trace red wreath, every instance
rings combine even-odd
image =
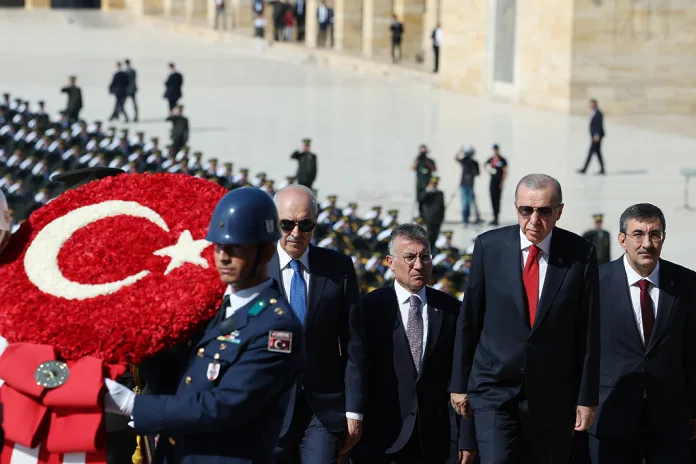
[[[34,213],[13,236],[2,256],[0,274],[0,334],[11,343],[22,342],[51,345],[63,360],[77,360],[86,356],[94,356],[108,363],[137,363],[187,339],[214,315],[224,291],[214,264],[212,245],[205,248],[201,255],[208,263],[207,269],[197,264],[186,263],[164,275],[172,258],[152,253],[176,244],[181,235],[188,231],[194,240],[204,240],[213,210],[226,190],[213,182],[188,176],[171,174],[129,174],[103,179],[66,192]],[[61,246],[57,261],[63,276],[71,282],[90,285],[117,281],[147,270],[149,275],[111,294],[79,300],[55,296],[39,289],[28,276],[25,264],[26,251],[43,228],[78,208],[115,200],[138,203],[159,215],[169,228],[168,232],[145,218],[119,215],[99,220],[79,229]]]
[[[54,455],[70,452],[96,453],[95,462],[103,461],[102,378],[116,378],[129,362],[135,364],[189,338],[215,314],[224,290],[214,265],[212,245],[204,240],[213,210],[226,190],[213,182],[188,176],[168,174],[143,175],[133,174],[107,178],[67,192],[35,212],[11,239],[0,264],[0,333],[10,344],[0,358],[0,376],[6,383],[0,391],[5,408],[3,423],[7,438],[4,451],[26,453],[26,448],[14,448],[14,442],[30,448],[41,444],[43,451]],[[45,362],[54,360],[67,362],[68,380],[54,390],[36,383]]]

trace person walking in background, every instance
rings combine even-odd
[[[227,18],[226,9],[225,5],[224,0],[215,0],[215,14],[214,29],[218,29],[227,30]]]
[[[419,216],[423,216],[423,206],[420,200],[421,195],[429,185],[432,177],[437,170],[435,161],[427,156],[429,152],[427,147],[424,143],[419,146],[419,153],[412,166],[412,170],[416,172],[416,200],[418,201],[419,209]]]
[[[131,65],[130,59],[124,60],[126,66],[125,73],[128,78],[128,85],[126,89],[126,102],[129,98],[132,100],[134,111],[134,116],[133,121],[138,123],[138,107],[136,98],[137,88],[137,74],[135,70]]]
[[[434,59],[434,73],[439,73],[439,65],[440,49],[442,42],[442,29],[439,21],[436,26],[431,35],[433,43]]]
[[[183,77],[177,70],[174,63],[169,63],[168,68],[169,66],[170,73],[165,83],[165,89],[164,98],[168,101],[170,113],[176,106],[179,100],[182,96]]]
[[[296,21],[297,37],[298,42],[304,41],[305,33],[305,29],[306,9],[305,0],[297,0],[294,9],[294,13]]]
[[[577,234],[555,227],[564,209],[562,190],[558,180],[544,174],[530,174],[521,179],[514,192],[518,224],[489,231],[478,236],[475,241],[472,260],[457,326],[451,387],[452,404],[463,418],[474,416],[478,449],[482,463],[529,464],[568,464],[573,431],[585,431],[592,425],[599,400],[600,368],[599,282],[595,248]]]
[[[317,19],[319,28],[318,32],[317,41],[317,46],[324,47],[326,46],[327,39],[328,29],[330,25],[330,19],[329,9],[326,3],[326,0],[322,0],[320,4],[317,9]]]
[[[79,120],[79,114],[83,107],[83,102],[81,89],[76,84],[76,76],[73,75],[69,77],[68,85],[62,88],[61,87],[61,92],[67,94],[68,98],[66,108],[64,111],[71,125]]]
[[[490,223],[490,225],[497,226],[499,222],[500,204],[502,192],[507,175],[508,165],[507,160],[500,155],[499,147],[496,143],[493,147],[493,156],[486,161],[485,166],[491,177],[489,189],[493,212],[493,219]]]
[[[257,14],[257,15],[253,22],[254,26],[254,34],[256,38],[257,42],[257,50],[261,51],[265,49],[265,34],[266,20],[262,14]]]
[[[303,144],[302,149],[294,151],[291,155],[291,159],[298,161],[298,169],[295,177],[297,181],[297,183],[311,189],[317,175],[317,158],[315,154],[310,151],[311,145],[311,138],[305,138],[302,140]]]
[[[603,114],[598,106],[597,100],[591,98],[590,103],[591,115],[589,129],[590,127],[591,144],[585,163],[582,169],[578,170],[578,173],[585,174],[593,155],[596,154],[600,167],[599,175],[605,174],[605,170],[603,158],[601,151],[601,145],[605,135],[603,123]]]
[[[592,464],[687,464],[691,462],[689,441],[696,437],[696,300],[696,272],[660,258],[666,235],[666,225],[663,211],[651,204],[635,204],[621,214],[618,241],[625,253],[623,257],[599,267],[600,290],[599,294],[601,338],[600,382],[601,394],[597,418],[589,433],[589,447]]]
[[[404,28],[403,23],[399,21],[397,16],[398,15],[394,14],[390,28],[391,33],[392,49],[392,55],[393,63],[397,64],[401,62],[402,58],[402,37],[404,33]],[[398,59],[397,56],[397,50],[398,52]]]
[[[478,161],[474,160],[475,150],[473,146],[462,147],[455,157],[456,161],[461,165],[462,171],[459,190],[460,189],[462,208],[462,221],[465,226],[469,224],[470,211],[472,206],[476,217],[475,223],[478,224],[482,222],[479,210],[476,203],[474,188],[475,178],[480,175],[480,171]]]
[[[284,32],[284,39],[287,43],[292,41],[292,35],[293,27],[295,20],[292,8],[288,7],[284,14],[285,27]]]
[[[116,62],[116,71],[113,76],[109,89],[109,93],[113,95],[115,99],[115,106],[109,121],[118,120],[122,113],[126,122],[130,121],[125,111],[124,107],[129,80],[127,75],[122,69],[121,62]]]

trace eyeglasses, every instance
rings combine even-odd
[[[652,243],[659,243],[663,240],[665,236],[664,232],[658,231],[652,231],[647,234],[643,231],[635,231],[629,234],[623,234],[631,238],[638,244],[642,244],[646,236],[647,235]]]
[[[549,217],[562,205],[559,205],[555,207],[540,207],[522,206],[518,206],[517,210],[520,215],[525,218],[531,217],[535,211],[541,217]]]
[[[297,222],[290,220],[280,220],[280,226],[283,231],[288,232],[292,232],[295,228],[297,226],[301,232],[305,233],[313,231],[316,227],[316,223],[308,219],[305,219]]]
[[[400,259],[410,266],[415,264],[417,258],[420,258],[421,264],[427,264],[431,263],[433,258],[432,254],[428,253],[418,255],[408,254],[401,257],[390,255],[394,258]]]

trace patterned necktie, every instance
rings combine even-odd
[[[523,271],[523,282],[528,305],[530,328],[534,325],[537,309],[539,294],[539,268],[538,255],[540,250],[536,245],[532,245],[529,250],[529,255]]]
[[[647,346],[654,328],[655,322],[655,316],[653,308],[653,302],[649,292],[650,282],[644,279],[638,282],[638,285],[640,289],[640,303],[645,347]]]
[[[410,295],[408,320],[406,333],[415,367],[417,372],[419,371],[423,349],[423,331],[422,306],[420,298],[416,295]]]
[[[304,323],[306,311],[306,284],[303,275],[303,271],[301,262],[297,260],[292,260],[290,265],[294,272],[291,280],[290,299],[290,304],[293,310],[302,323]]]

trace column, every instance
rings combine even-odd
[[[337,39],[337,47],[340,42],[343,51],[358,52],[362,49],[362,30],[363,23],[362,0],[336,0],[336,3],[343,2],[342,12],[343,18],[341,22],[341,42]],[[339,30],[337,25],[337,34]]]
[[[392,0],[363,0],[362,17],[362,47],[363,55],[368,58],[378,55],[390,55],[391,39],[390,26],[392,15]]]
[[[372,43],[373,43],[374,5],[375,0],[363,0],[362,11],[362,53],[364,57],[371,58],[373,50]]]
[[[440,0],[425,0],[423,19],[422,36],[422,46],[424,61],[423,65],[426,71],[432,71],[434,64],[434,59],[431,34],[439,20],[439,6]]]
[[[173,14],[173,0],[163,0],[163,16],[167,17],[171,17]]]
[[[50,8],[51,4],[50,0],[25,0],[25,9],[44,8]]]
[[[233,13],[233,21],[235,28],[244,29],[249,29],[253,30],[253,23],[254,17],[252,0],[234,0],[235,10]]]
[[[305,6],[306,10],[305,31],[305,43],[308,48],[317,48],[317,43],[318,26],[317,17],[317,9],[319,4],[319,0],[307,0]]]
[[[334,0],[332,5],[330,5],[334,11],[334,23],[333,27],[334,41],[334,49],[337,51],[343,50],[343,46],[345,31],[345,12],[346,0]],[[357,0],[347,0],[348,3]]]
[[[405,32],[402,38],[402,52],[404,61],[415,62],[416,56],[420,53],[424,52],[423,47],[425,4],[425,0],[401,0],[403,6],[401,13],[396,13],[400,21],[403,23]]]
[[[184,0],[184,16],[187,21],[189,21],[193,18],[194,6],[195,0]]]

